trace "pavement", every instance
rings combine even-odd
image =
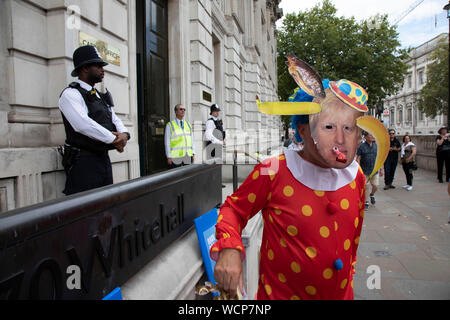
[[[355,300],[426,300],[433,299],[446,300],[450,299],[450,224],[448,224],[450,208],[450,197],[447,191],[447,183],[438,183],[435,172],[427,171],[420,169],[414,172],[413,191],[407,191],[401,187],[407,183],[404,174],[400,166],[398,166],[393,184],[395,189],[383,190],[385,180],[381,177],[379,189],[375,194],[376,204],[369,207],[365,213],[359,247],[354,282],[354,290]],[[232,183],[225,183],[226,187],[222,189],[223,193],[223,200],[232,193]],[[373,270],[379,271],[379,288],[374,278],[378,273]]]
[[[420,170],[414,172],[413,191],[407,191],[401,187],[407,183],[401,167],[397,167],[396,176],[393,183],[395,189],[383,190],[384,180],[381,176],[379,190],[375,193],[376,204],[369,207],[365,213],[357,258],[356,271],[354,278],[354,292],[356,300],[407,300],[450,299],[450,224],[448,223],[450,211],[450,197],[447,191],[448,183],[438,183],[435,172]],[[378,266],[380,273],[380,288],[376,288],[376,282],[373,278],[376,274],[373,270],[378,268],[368,266]]]

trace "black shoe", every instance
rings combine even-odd
[[[391,190],[392,189],[395,189],[396,187],[392,185],[390,185]]]
[[[387,185],[383,188],[383,190],[387,190],[391,188],[391,186]]]
[[[373,206],[376,202],[374,195],[370,195],[370,201]]]
[[[222,188],[225,188],[226,186],[222,184]]]

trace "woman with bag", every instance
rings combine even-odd
[[[411,141],[410,135],[405,135],[403,138],[403,144],[401,148],[401,162],[407,181],[407,185],[402,187],[409,191],[413,190],[412,184],[413,176],[412,171],[418,169],[415,163],[416,147]]]
[[[444,127],[439,129],[438,134],[439,134],[436,138],[437,149],[436,150],[437,165],[438,173],[438,179],[440,183],[443,183],[443,167],[445,162],[446,174],[446,181],[449,182],[450,174],[450,140],[447,133],[448,129]]]

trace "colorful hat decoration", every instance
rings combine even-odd
[[[346,79],[342,79],[336,82],[332,81],[330,83],[330,88],[337,97],[345,103],[351,107],[361,112],[367,112],[368,110],[367,104],[368,96],[366,90],[359,85]]]

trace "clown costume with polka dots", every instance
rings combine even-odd
[[[335,175],[337,170],[319,168],[303,160],[295,150],[287,150],[285,155],[269,159],[256,167],[246,180],[235,193],[227,198],[221,209],[216,228],[217,241],[211,249],[212,258],[217,261],[217,253],[224,248],[235,248],[241,251],[243,260],[245,255],[240,235],[248,220],[261,210],[264,223],[264,229],[260,253],[260,273],[257,299],[353,299],[353,266],[356,261],[356,255],[364,213],[364,187],[365,179],[356,162],[339,174],[343,186],[334,191],[320,191],[320,179],[316,180],[319,176],[324,180]],[[312,180],[302,182],[302,177]],[[278,168],[277,172],[272,168]]]
[[[367,92],[360,86],[347,80],[335,82],[322,81],[308,66],[294,56],[288,56],[289,61],[302,68],[302,75],[312,75],[309,79],[298,80],[295,70],[290,66],[290,72],[301,88],[295,91],[292,101],[296,104],[270,102],[265,105],[258,103],[258,108],[272,114],[284,114],[284,108],[302,117],[293,119],[294,126],[305,142],[303,151],[287,150],[282,154],[258,164],[244,182],[222,205],[216,226],[216,241],[210,250],[211,258],[217,262],[216,267],[222,280],[227,278],[221,260],[234,261],[239,259],[236,253],[232,259],[222,257],[221,252],[240,252],[240,261],[245,260],[245,252],[241,237],[241,233],[250,218],[261,212],[264,224],[259,261],[259,280],[256,299],[280,299],[284,300],[313,299],[353,299],[353,274],[364,215],[364,195],[365,176],[354,158],[361,134],[361,127],[373,133],[383,153],[378,158],[375,167],[382,165],[387,154],[384,140],[388,141],[387,131],[378,120],[367,119],[363,114],[367,109]]]

